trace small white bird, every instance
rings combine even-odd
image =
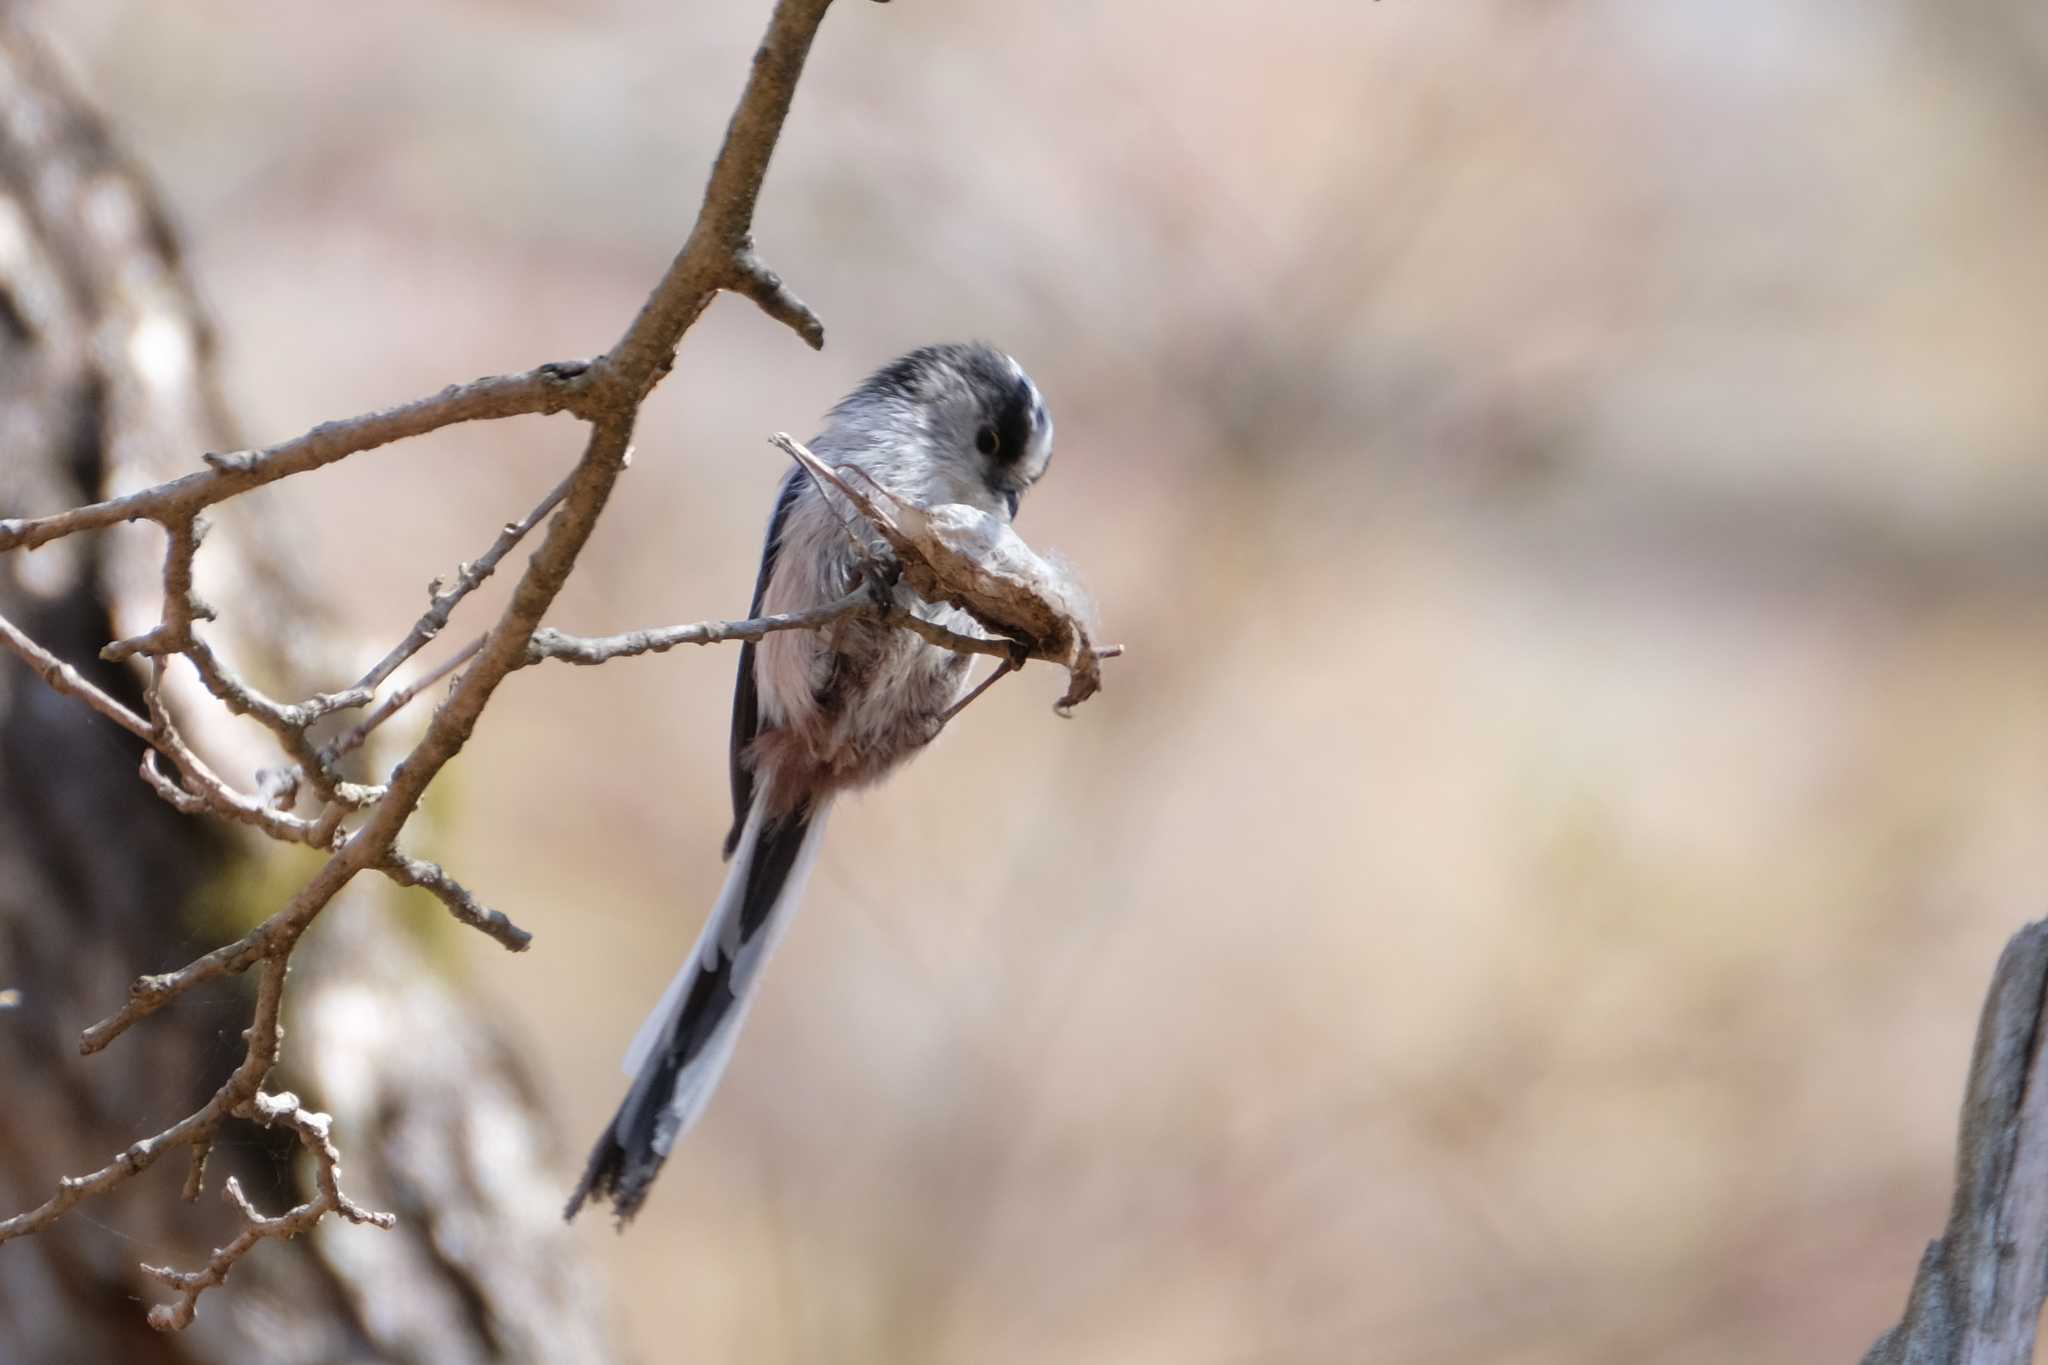
[[[930,741],[967,682],[967,659],[872,617],[851,617],[816,631],[780,631],[741,649],[732,720],[731,760],[734,824],[724,846],[731,869],[694,950],[634,1039],[623,1065],[633,1084],[591,1156],[566,1211],[572,1219],[587,1198],[608,1199],[621,1222],[633,1217],[678,1138],[699,1118],[729,1059],[762,966],[788,922],[817,850],[830,800],[839,791],[876,782]],[[1050,460],[1054,424],[1035,385],[1011,356],[977,344],[922,347],[882,368],[835,406],[811,448],[828,465],[851,468],[910,506],[962,503],[1008,521]],[[846,502],[797,468],[784,480],[771,517],[750,614],[783,613],[829,604],[859,585],[867,561],[887,558],[879,542]],[[912,599],[917,615],[964,634],[982,634],[965,612]]]

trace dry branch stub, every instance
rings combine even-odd
[[[1956,1183],[1947,1226],[1923,1254],[1901,1323],[1885,1332],[1864,1357],[1864,1365],[2032,1365],[2038,1319],[2048,1288],[2048,1037],[2043,1034],[2044,995],[2048,995],[2048,920],[2024,926],[2005,946],[1986,997],[1974,1045],[1957,1140]]]

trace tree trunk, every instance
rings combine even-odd
[[[70,1362],[596,1361],[608,1358],[597,1293],[558,1218],[564,1182],[530,1081],[502,1039],[431,970],[392,905],[365,891],[329,913],[296,961],[283,1085],[333,1115],[351,1197],[400,1216],[390,1233],[329,1220],[307,1238],[261,1245],[200,1303],[198,1320],[181,1334],[152,1331],[145,1310],[168,1293],[138,1271],[142,1261],[193,1269],[237,1227],[218,1190],[231,1173],[266,1214],[304,1198],[305,1172],[292,1138],[235,1121],[224,1131],[198,1203],[179,1200],[183,1172],[168,1162],[37,1234],[0,1246],[0,1359],[18,1365]],[[136,975],[175,968],[229,936],[220,919],[266,854],[211,823],[174,813],[136,777],[142,746],[118,727],[47,688],[9,655],[0,657],[0,1217],[43,1202],[61,1176],[89,1171],[202,1103],[239,1060],[251,994],[238,979],[179,1001],[92,1058],[79,1055],[80,1030],[119,1007]],[[0,5],[0,516],[45,512],[95,499],[108,487],[189,469],[227,434],[213,392],[207,331],[153,198],[16,6]],[[137,701],[135,675],[96,657],[123,618],[154,619],[155,531],[123,530],[0,559],[0,609],[116,696]],[[261,556],[226,515],[206,554]],[[319,620],[318,608],[267,574],[291,618]]]

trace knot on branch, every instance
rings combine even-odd
[[[232,452],[204,452],[201,458],[206,465],[217,473],[229,475],[247,474],[258,468],[261,460],[261,451],[243,450]]]

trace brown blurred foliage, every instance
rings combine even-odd
[[[779,1361],[1799,1362],[1854,1358],[1891,1319],[1944,1205],[1953,1116],[1977,1002],[2000,942],[2041,907],[2048,859],[2048,490],[2042,478],[2048,36],[2028,5],[1600,0],[1152,4],[845,4],[829,19],[763,200],[762,245],[828,323],[822,359],[737,302],[715,310],[646,414],[630,479],[556,625],[589,632],[739,613],[779,462],[765,434],[804,426],[875,362],[921,341],[981,335],[1017,352],[1053,400],[1062,446],[1019,529],[1077,561],[1129,655],[1073,722],[1051,718],[1052,673],[998,687],[931,755],[841,819],[719,1102],[628,1237],[581,1233],[613,1271],[643,1357]],[[169,191],[222,324],[229,390],[257,440],[478,374],[602,349],[674,249],[763,16],[762,7],[632,1],[305,6],[69,0],[52,16]],[[539,935],[533,954],[468,964],[548,1063],[565,1126],[593,1130],[624,1085],[613,1064],[717,887],[729,652],[520,676],[457,771],[460,858],[485,896]],[[424,585],[531,503],[569,457],[567,429],[536,420],[378,453],[271,497],[363,628],[393,636]]]

